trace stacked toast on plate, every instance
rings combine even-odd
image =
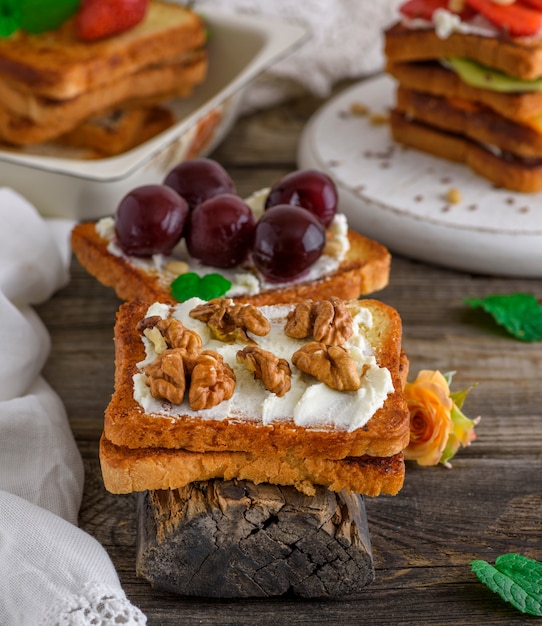
[[[457,10],[452,12],[447,3],[407,2],[400,8],[401,20],[388,29],[385,35],[387,70],[398,82],[397,95],[390,122],[393,136],[399,142],[444,158],[464,163],[499,187],[522,192],[538,192],[542,186],[542,9],[532,7],[530,2],[497,3],[468,1],[457,4]]]
[[[30,34],[19,30],[6,39],[0,39],[0,142],[10,146],[26,146],[52,141],[93,150],[97,156],[116,154],[134,146],[173,123],[172,113],[161,105],[174,97],[188,97],[205,78],[207,71],[206,30],[202,19],[194,12],[178,5],[150,0],[144,20],[125,32],[93,41],[80,40],[77,35],[74,16],[55,29],[38,34]]]

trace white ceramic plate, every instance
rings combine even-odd
[[[388,76],[380,76],[359,83],[345,90],[325,105],[311,119],[301,138],[298,159],[300,168],[314,167],[330,174],[338,185],[341,209],[346,215],[352,228],[384,244],[393,252],[420,260],[475,273],[542,278],[542,194],[522,194],[494,188],[490,182],[477,176],[466,167],[393,143],[387,124],[375,124],[371,117],[352,113],[351,104],[364,104],[373,113],[385,115],[393,104],[395,84]],[[461,201],[454,205],[445,196],[452,188],[460,190]]]
[[[81,220],[92,220],[112,213],[123,195],[137,185],[160,182],[172,166],[184,159],[204,121],[218,114],[220,121],[209,139],[199,150],[199,154],[209,153],[224,137],[235,119],[244,88],[255,78],[272,64],[302,42],[306,36],[306,31],[297,25],[246,15],[227,16],[214,14],[205,17],[211,33],[209,44],[209,72],[205,82],[196,89],[192,97],[177,102],[175,109],[177,123],[169,129],[134,149],[115,157],[93,160],[43,154],[23,154],[0,150],[0,186],[9,186],[25,196],[45,216],[65,217]]]

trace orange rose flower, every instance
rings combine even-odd
[[[410,442],[405,451],[405,460],[415,460],[419,464],[425,466],[435,465],[441,463],[451,468],[450,460],[456,453],[460,446],[467,446],[476,438],[474,427],[481,419],[470,420],[461,412],[461,408],[470,388],[460,392],[450,393],[450,385],[453,372],[443,375],[440,371],[421,370],[413,383],[406,383],[405,394],[410,414]]]

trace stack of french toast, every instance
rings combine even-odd
[[[387,70],[399,83],[390,123],[393,136],[399,142],[446,159],[465,163],[481,176],[506,189],[530,193],[542,190],[542,4],[528,0],[498,2],[494,0],[461,0],[457,2],[434,2],[427,0],[409,0],[400,7],[401,19],[385,32],[385,51],[387,59]]]
[[[192,482],[213,479],[243,479],[258,483],[292,485],[309,496],[315,494],[315,485],[367,495],[397,494],[404,481],[403,451],[409,440],[409,418],[402,391],[406,370],[401,348],[401,324],[397,312],[376,300],[344,301],[334,297],[322,300],[304,300],[296,304],[259,307],[225,298],[205,302],[194,299],[178,305],[132,302],[121,306],[115,330],[116,360],[115,392],[107,409],[100,453],[105,487],[113,493],[181,488]]]
[[[337,214],[325,232],[328,242],[315,266],[294,279],[271,283],[248,260],[230,269],[206,267],[188,254],[183,239],[171,253],[139,258],[123,249],[118,216],[77,225],[72,232],[72,249],[83,266],[102,283],[113,288],[125,303],[120,307],[115,328],[116,373],[114,394],[106,410],[100,455],[105,487],[113,493],[182,488],[190,483],[215,479],[244,479],[259,483],[293,486],[311,496],[317,486],[369,495],[396,494],[403,485],[405,470],[403,452],[409,441],[409,414],[403,392],[409,363],[403,351],[401,318],[395,309],[375,299],[358,299],[388,285],[391,256],[384,246],[349,229],[344,216]],[[176,270],[180,278],[226,274],[232,288],[210,298],[173,295]],[[267,189],[252,195],[255,215],[261,215],[261,203],[271,195]]]
[[[90,156],[110,156],[130,149],[171,125],[174,121],[173,113],[164,104],[174,97],[188,97],[207,75],[206,29],[203,20],[194,12],[179,5],[154,0],[150,0],[144,18],[134,26],[118,34],[90,41],[81,39],[77,34],[76,15],[69,18],[57,28],[36,34],[18,30],[0,41],[0,142],[7,146],[25,147],[50,142],[87,149]]]

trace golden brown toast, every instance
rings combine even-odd
[[[187,60],[163,63],[139,70],[119,78],[112,83],[107,83],[66,101],[57,101],[39,97],[35,97],[21,93],[18,102],[15,96],[10,99],[12,107],[19,106],[24,113],[15,113],[4,106],[4,99],[0,99],[0,137],[3,141],[16,145],[36,144],[53,139],[73,129],[88,118],[115,106],[120,106],[127,102],[134,106],[138,101],[150,98],[156,101],[169,99],[175,96],[186,97],[190,95],[195,87],[204,80],[207,72],[207,58],[205,52],[201,51],[196,54],[191,54]],[[0,83],[0,94],[9,92],[14,96],[14,89]]]
[[[134,449],[116,446],[103,437],[100,442],[100,462],[105,488],[110,492],[120,494],[148,490],[175,489],[183,487],[192,482],[220,478],[226,480],[234,479],[249,480],[257,484],[265,482],[273,484],[292,485],[308,495],[314,495],[316,485],[322,485],[333,491],[346,490],[363,495],[374,496],[385,494],[396,495],[403,485],[405,471],[403,453],[388,457],[375,457],[365,456],[333,460],[312,457],[300,458],[285,452],[270,456],[263,455],[258,452],[208,452],[202,453],[160,448]]]
[[[470,86],[460,79],[456,73],[435,62],[417,62],[412,63],[388,63],[387,72],[396,79],[403,86],[409,89],[447,98],[466,100],[486,106],[503,116],[517,122],[527,122],[533,118],[542,114],[542,92],[522,93],[505,93],[482,89]]]
[[[145,19],[133,28],[119,35],[92,42],[81,41],[76,37],[73,18],[64,23],[59,29],[36,35],[18,31],[8,38],[0,39],[0,79],[10,83],[19,90],[57,100],[71,99],[107,83],[113,84],[117,79],[168,58],[177,57],[202,47],[207,42],[204,22],[195,12],[176,4],[151,0]]]
[[[399,86],[396,99],[396,109],[408,118],[437,128],[447,132],[464,136],[475,141],[524,158],[542,158],[542,134],[531,127],[514,122],[501,116],[490,109],[464,100],[452,100],[412,90]]]
[[[184,449],[193,452],[254,452],[266,456],[275,456],[286,452],[297,457],[336,459],[366,455],[378,457],[397,455],[409,442],[409,414],[403,393],[403,386],[407,370],[407,360],[401,348],[401,319],[394,309],[377,300],[348,301],[345,305],[354,317],[354,341],[365,347],[367,358],[374,359],[372,369],[362,368],[362,392],[332,392],[332,403],[338,401],[348,403],[334,414],[325,413],[316,425],[300,425],[303,421],[289,413],[278,419],[263,420],[264,401],[274,403],[278,399],[240,365],[232,355],[247,344],[240,341],[230,344],[213,339],[205,322],[191,318],[189,313],[195,305],[193,301],[166,308],[169,315],[175,312],[187,328],[196,330],[203,340],[202,350],[212,347],[224,353],[235,373],[236,381],[232,403],[198,411],[190,410],[186,398],[180,406],[149,397],[148,385],[150,373],[144,371],[142,361],[156,362],[150,343],[143,341],[143,330],[137,325],[148,316],[149,303],[132,301],[121,306],[115,326],[115,391],[105,413],[104,433],[107,440],[117,446],[139,449],[154,448]],[[283,324],[286,315],[294,306],[269,306],[260,311],[266,316],[279,315],[275,334],[269,334],[270,342],[284,336]],[[386,376],[388,387],[381,392],[371,409],[349,404],[361,395],[368,400],[379,386],[377,376]],[[270,405],[281,413],[285,406],[299,408],[299,386],[294,386],[283,398],[292,405]],[[343,418],[353,406],[359,423],[346,427],[329,422],[334,418]],[[324,403],[327,407],[326,385],[322,384],[311,388],[309,394],[318,393],[319,411]],[[312,385],[316,380],[302,373],[290,363],[293,380]],[[134,398],[134,381],[146,396],[141,396],[147,410]],[[265,336],[250,335],[257,345],[267,346]],[[309,338],[296,340],[295,347],[305,345]],[[332,324],[340,325],[342,317],[337,316]],[[305,414],[315,418],[315,409]],[[363,414],[367,421],[360,420]]]
[[[58,138],[57,142],[63,145],[96,151],[103,156],[113,156],[124,152],[148,140],[171,126],[175,121],[175,117],[170,110],[162,106],[141,106],[130,108],[119,108],[102,115],[90,118],[66,134]]]
[[[384,246],[353,231],[349,231],[350,248],[337,271],[316,281],[267,289],[255,295],[245,296],[237,296],[235,300],[251,302],[256,305],[297,301],[307,298],[323,298],[333,295],[345,299],[354,299],[384,288],[388,284],[391,256]],[[108,251],[108,241],[99,235],[94,224],[89,222],[76,225],[73,230],[71,238],[73,251],[83,267],[103,284],[114,288],[119,298],[126,300],[138,299],[148,301],[174,302],[170,292],[170,285],[176,276],[168,271],[150,271],[132,263],[125,257],[112,254]]]
[[[120,101],[140,98],[157,97],[161,94],[173,94],[188,95],[196,85],[204,79],[208,62],[206,49],[199,49],[176,57],[164,58],[162,62],[149,65],[111,81],[107,81],[72,98],[65,100],[56,100],[20,90],[10,82],[0,80],[0,100],[2,108],[16,116],[26,118],[38,124],[58,124],[63,117],[74,118],[81,118],[106,109]]]
[[[532,193],[542,190],[542,159],[522,160],[508,153],[501,157],[487,149],[483,146],[463,136],[446,132],[429,125],[414,121],[408,118],[399,111],[395,110],[390,113],[390,128],[395,141],[445,159],[464,163],[481,176],[493,182],[495,186],[526,193]]]
[[[385,54],[388,62],[392,63],[443,59],[447,57],[464,57],[522,79],[531,80],[542,76],[542,40],[538,38],[522,38],[486,37],[474,34],[468,34],[455,32],[445,38],[440,38],[433,29],[411,29],[398,22],[385,32]]]

